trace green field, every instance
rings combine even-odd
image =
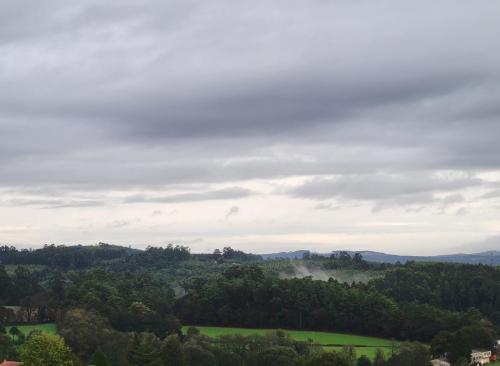
[[[36,330],[41,331],[47,333],[55,334],[56,332],[56,327],[54,323],[45,323],[43,324],[36,324],[22,325],[18,325],[16,326],[23,334],[27,336],[32,331]],[[11,327],[12,326],[7,326],[7,330],[8,332]]]
[[[371,358],[375,355],[377,348],[382,349],[386,355],[390,355],[393,348],[397,348],[398,344],[390,340],[378,338],[348,334],[323,332],[286,330],[286,331],[294,340],[303,341],[311,340],[321,345],[328,350],[337,350],[342,348],[342,346],[356,346],[356,352],[358,356],[365,355]],[[232,335],[237,334],[246,336],[253,335],[263,335],[274,329],[254,329],[240,328],[210,327],[201,326],[196,328],[200,330],[200,333],[214,338],[223,335]],[[184,326],[182,332],[186,332],[188,326]]]

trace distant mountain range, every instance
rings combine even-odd
[[[500,265],[500,251],[487,251],[478,253],[468,254],[461,253],[457,254],[430,256],[411,256],[388,254],[380,252],[368,251],[361,251],[357,252],[353,251],[346,251],[351,255],[355,253],[361,253],[364,259],[371,262],[394,263],[399,262],[404,263],[408,261],[435,262],[450,262],[472,264]],[[298,259],[302,258],[304,254],[311,251],[305,250],[300,250],[298,251],[284,252],[260,255],[265,259],[275,259],[279,258],[288,259]],[[328,256],[332,253],[315,253],[324,256]],[[335,251],[333,253],[337,253],[340,251]]]

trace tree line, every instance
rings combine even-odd
[[[93,258],[91,267],[67,267],[52,263],[42,268],[32,268],[23,262],[18,266],[0,266],[0,324],[12,324],[20,321],[14,311],[24,311],[21,315],[31,321],[56,321],[59,333],[74,357],[73,362],[89,363],[94,354],[103,354],[112,365],[127,365],[148,352],[160,353],[163,363],[154,362],[150,365],[162,365],[167,362],[163,350],[167,339],[178,339],[185,366],[198,365],[191,355],[206,354],[199,359],[215,360],[213,365],[223,365],[220,340],[209,340],[198,334],[186,336],[181,333],[181,324],[338,331],[421,342],[432,344],[427,352],[437,357],[446,354],[456,363],[461,362],[474,347],[489,348],[499,333],[495,315],[500,309],[498,301],[498,269],[493,267],[449,264],[409,264],[379,268],[380,276],[368,283],[341,283],[335,280],[315,281],[310,278],[296,279],[282,279],[269,269],[269,263],[228,248],[200,257],[194,257],[187,248],[171,245],[164,248],[152,248],[115,257],[108,253],[108,245],[102,245],[102,253]],[[313,354],[305,355],[297,347],[305,345],[272,343],[266,348],[258,348],[264,353],[293,360],[293,365],[307,365]],[[359,256],[343,256],[341,252],[337,257],[305,259],[323,266],[342,266],[359,270],[374,269]],[[31,338],[15,334],[0,335],[0,351],[4,355],[20,355]],[[255,339],[240,340],[244,345],[234,345],[238,338],[228,339],[232,347],[250,349]],[[237,364],[252,365],[252,357],[240,353]],[[66,255],[66,248],[41,248],[41,252],[57,254],[59,250]],[[399,365],[395,356],[384,360],[380,365]],[[407,349],[418,350],[423,354],[423,347],[412,343]],[[181,285],[185,293],[177,294],[173,288]],[[314,350],[314,345],[306,345]]]

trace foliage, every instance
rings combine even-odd
[[[84,246],[80,245],[70,246],[64,246],[46,245],[42,248],[33,250],[29,249],[25,249],[19,250],[11,246],[6,246],[0,247],[0,262],[4,264],[11,264],[24,265],[28,264],[45,265],[55,268],[70,269],[70,268],[79,269],[102,263],[103,262],[125,257],[139,252],[139,251],[127,248],[100,243],[99,245],[93,246]]]
[[[16,357],[17,357],[17,351],[15,347],[15,345],[10,336],[4,333],[5,332],[0,332],[0,359],[4,360],[7,359],[12,359]]]
[[[429,352],[436,356],[447,354],[455,362],[467,356],[472,348],[490,348],[500,329],[500,270],[494,267],[453,264],[414,263],[391,265],[368,263],[360,255],[341,252],[325,257],[309,253],[303,259],[292,261],[278,260],[262,261],[261,257],[227,247],[210,254],[191,254],[188,247],[170,245],[139,250],[100,243],[95,246],[62,246],[48,245],[38,250],[19,250],[4,245],[0,250],[0,357],[16,357],[19,349],[26,353],[38,333],[26,338],[30,330],[51,325],[18,325],[24,322],[57,322],[58,331],[79,358],[78,363],[106,363],[106,357],[112,366],[147,364],[162,366],[226,365],[247,366],[262,364],[292,365],[341,364],[345,361],[351,366],[372,364],[377,366],[420,365],[428,360]],[[321,271],[356,271],[374,278],[370,281],[316,281],[309,277],[286,279],[279,276],[298,265]],[[295,329],[291,337],[288,332],[261,333],[257,331],[209,338],[193,328],[184,337],[179,319],[186,324],[256,328],[276,328]],[[341,334],[332,335],[332,331],[374,336],[369,357],[356,358],[355,352],[366,354],[361,348],[340,348],[365,341]],[[380,338],[430,342],[430,349],[418,343],[403,344],[399,352],[373,353],[378,346],[395,350],[398,344]],[[324,352],[317,342],[334,351]]]
[[[413,343],[405,342],[400,348],[398,353],[394,355],[388,360],[387,364],[390,366],[428,366],[430,358],[430,354],[427,346],[417,342]]]
[[[135,335],[128,352],[127,359],[127,366],[163,366],[162,343],[153,333],[141,333]]]
[[[165,357],[164,360],[165,366],[185,366],[186,362],[185,360],[185,356],[181,341],[178,335],[171,335],[166,337],[163,343],[163,348]]]
[[[81,309],[74,309],[66,312],[63,318],[58,324],[59,335],[63,336],[67,343],[72,349],[81,359],[86,360],[97,351],[103,352],[112,363],[116,365],[124,362],[129,341],[129,335],[114,330],[104,318],[98,314]]]
[[[465,326],[458,331],[453,333],[446,339],[446,343],[443,342],[442,347],[448,355],[449,361],[456,362],[462,358],[469,358],[471,352],[473,348],[487,349],[491,349],[496,338],[493,329],[487,325],[479,325]],[[436,346],[436,339],[433,342],[434,349]]]
[[[174,310],[176,315],[185,323],[191,324],[248,327],[330,330],[425,341],[430,341],[435,334],[442,330],[454,331],[467,322],[466,315],[442,310],[427,304],[398,303],[373,289],[360,286],[348,286],[331,279],[327,282],[308,279],[281,279],[268,275],[257,265],[230,267],[222,276],[190,284],[187,295],[177,300]]]
[[[323,353],[315,355],[303,363],[304,366],[352,366],[351,362],[345,354],[334,352],[329,352],[327,353]]]
[[[357,360],[356,365],[357,366],[372,366],[372,364],[371,360],[367,357],[363,355]]]
[[[471,265],[447,263],[409,263],[403,267],[389,271],[383,278],[376,279],[371,283],[374,288],[399,302],[411,302],[430,305],[454,311],[466,311],[471,308],[475,308],[500,324],[500,317],[496,317],[500,309],[500,268],[483,265]]]
[[[62,366],[74,366],[74,359],[69,348],[65,344],[64,339],[58,336],[45,333],[33,333],[28,339],[25,345],[21,348],[20,353],[24,366],[51,366],[55,365]]]
[[[111,366],[111,364],[110,362],[104,353],[98,350],[98,351],[95,352],[90,360],[89,365],[90,366]]]

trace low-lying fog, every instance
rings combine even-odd
[[[294,269],[295,273],[292,275],[288,273],[280,273],[280,278],[298,278],[311,277],[315,280],[327,281],[332,278],[342,283],[345,282],[350,284],[354,282],[359,282],[366,283],[375,277],[373,273],[365,271],[349,270],[344,269],[334,270],[323,270],[315,268],[308,268],[302,265],[294,265]]]

